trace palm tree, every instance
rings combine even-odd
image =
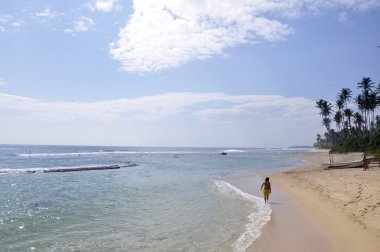
[[[380,109],[380,83],[379,83],[375,91],[376,97],[376,103],[377,101],[376,106],[377,107],[379,107]]]
[[[362,127],[363,122],[363,118],[361,114],[359,112],[355,112],[357,113],[354,113],[353,117],[354,119],[354,123],[356,127],[360,132]]]
[[[348,88],[342,88],[342,89],[338,95],[338,99],[342,101],[345,106],[346,110],[347,109],[347,105],[352,96],[352,91]]]
[[[357,83],[359,89],[360,88],[361,88],[363,93],[366,91],[372,91],[372,89],[375,84],[372,80],[372,79],[368,77],[364,77],[361,82]]]
[[[329,133],[330,128],[331,120],[330,118],[329,118],[332,112],[332,107],[331,103],[328,102],[322,99],[320,99],[320,100],[316,102],[317,106],[320,110],[320,113],[323,118],[322,124],[325,126]]]
[[[336,100],[336,105],[339,110],[342,110],[344,106],[344,102],[339,96],[337,102]]]
[[[338,112],[340,112],[340,121],[339,126],[337,125],[338,127],[339,132],[340,130],[340,126],[342,125],[343,127],[344,118],[344,114],[342,113],[344,106],[344,101],[340,98],[342,97],[337,96],[338,100],[336,102],[336,107],[338,108]]]
[[[324,117],[329,117],[331,115],[332,111],[332,107],[331,103],[328,102],[322,99],[320,99],[317,103],[317,107],[321,109],[320,114]]]
[[[377,96],[375,92],[371,92],[368,97],[368,110],[371,112],[372,118],[370,118],[370,125],[372,125],[374,123],[375,119],[375,111],[377,107]]]
[[[347,119],[347,121],[349,129],[351,129],[351,119],[353,115],[353,111],[350,109],[345,109],[344,112],[344,114]]]
[[[355,103],[356,103],[358,108],[361,113],[362,117],[364,121],[364,125],[367,126],[367,121],[366,108],[365,99],[363,94],[359,94],[355,99]]]
[[[374,93],[372,90],[375,83],[373,82],[371,78],[367,77],[363,77],[361,82],[357,83],[358,88],[362,90],[360,100],[360,105],[364,114],[364,119],[367,131],[368,130],[369,130],[371,124],[370,111],[374,111],[373,104],[373,98],[374,100],[373,93]]]
[[[327,117],[324,117],[322,123],[322,125],[324,125],[329,133],[330,131],[331,119]]]
[[[317,134],[317,142],[320,142],[322,139],[320,134]]]
[[[340,131],[340,128],[342,127],[340,127],[342,123],[342,113],[340,110],[336,112],[334,118],[334,120],[336,123],[338,131]]]
[[[354,101],[357,106],[357,112],[354,112],[353,107],[349,102],[352,97],[352,93],[350,89],[344,88],[339,92],[334,106],[336,109],[332,118],[331,115],[333,111],[331,103],[322,99],[316,102],[319,112],[322,117],[322,124],[326,127],[327,131],[324,135],[318,135],[317,140],[317,145],[323,148],[331,148],[337,150],[365,150],[368,148],[371,150],[380,150],[380,115],[377,109],[380,109],[380,83],[375,85],[371,78],[365,77],[356,85],[360,90],[359,94],[355,97]],[[336,123],[337,133],[330,127],[332,120]],[[323,140],[322,136],[326,137]]]

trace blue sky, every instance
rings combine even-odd
[[[0,143],[41,144],[70,144],[148,146],[284,147],[292,145],[312,145],[317,133],[324,133],[314,102],[321,98],[333,101],[341,88],[348,87],[357,92],[356,83],[366,76],[371,77],[376,83],[380,83],[380,1],[362,0],[307,1],[221,0],[177,0],[145,1],[99,0],[77,1],[31,1],[18,0],[0,2],[0,116],[1,120]]]

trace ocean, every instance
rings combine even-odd
[[[249,174],[254,177],[259,178],[275,171],[298,165],[303,161],[288,158],[289,155],[300,154],[311,150],[293,149],[199,148],[118,147],[100,146],[54,146],[0,145],[0,251],[149,251],[245,251],[260,236],[262,227],[271,219],[271,205],[264,205],[261,195],[250,195],[227,182],[229,177],[241,174]],[[66,169],[107,166],[118,165],[121,169],[62,172],[45,172]],[[228,155],[220,155],[223,151]]]

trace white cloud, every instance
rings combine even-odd
[[[316,102],[303,98],[289,98],[281,96],[272,96],[269,95],[265,96],[247,96],[245,100],[241,96],[233,97],[239,99],[228,107],[214,108],[208,108],[194,112],[194,114],[199,118],[205,121],[212,122],[231,122],[254,121],[260,121],[264,123],[279,122],[290,122],[297,123],[306,120],[313,120],[317,118],[316,111],[314,104]]]
[[[126,26],[121,29],[118,40],[110,44],[110,54],[116,60],[120,61],[123,71],[139,73],[157,71],[180,66],[190,61],[208,58],[217,55],[224,55],[224,49],[241,44],[263,42],[275,42],[285,39],[293,33],[293,29],[282,20],[289,18],[299,18],[305,15],[319,13],[332,10],[344,9],[348,11],[364,11],[380,5],[380,0],[352,0],[314,1],[298,0],[280,1],[274,0],[270,1],[264,0],[210,0],[206,1],[192,0],[159,0],[155,1],[143,0],[134,0],[133,5],[133,13]]]
[[[89,9],[92,11],[110,12],[116,10],[120,10],[121,8],[119,4],[118,5],[119,0],[97,0],[88,4]]]
[[[4,80],[0,78],[0,86],[5,86],[6,84],[5,80]]]
[[[350,24],[349,14],[346,12],[342,12],[338,14],[338,21],[344,24]]]
[[[131,72],[147,72],[180,66],[194,59],[205,59],[217,54],[223,54],[224,49],[238,44],[251,42],[259,40],[275,41],[283,39],[293,32],[289,27],[276,20],[271,20],[257,15],[256,6],[243,1],[226,1],[222,4],[215,0],[209,1],[189,1],[180,0],[176,1],[134,1],[134,12],[128,23],[119,34],[119,40],[111,45],[111,54],[114,59],[121,61],[123,70]]]
[[[9,21],[13,19],[13,16],[9,15],[0,15],[0,23],[4,24],[9,22]]]
[[[59,12],[54,11],[49,8],[46,8],[42,10],[35,13],[35,16],[41,18],[45,18],[50,19],[55,18],[62,14],[57,13]]]
[[[121,99],[91,102],[65,102],[45,101],[31,98],[0,93],[0,115],[4,123],[0,136],[4,141],[12,143],[86,144],[144,145],[149,146],[155,145],[166,146],[285,146],[297,144],[311,144],[315,138],[316,133],[321,131],[320,117],[315,106],[315,101],[302,98],[273,95],[228,95],[220,93],[172,93],[128,99]],[[271,138],[266,137],[271,134]]]
[[[186,115],[207,122],[236,122],[257,120],[268,121],[296,121],[308,119],[318,118],[318,114],[315,106],[315,102],[304,98],[289,98],[281,96],[261,95],[238,95],[234,96],[217,93],[174,93],[130,99],[123,99],[85,103],[51,102],[44,101],[18,96],[0,93],[0,109],[11,109],[17,111],[18,117],[26,120],[69,121],[76,120],[113,121],[125,120],[130,121],[156,121],[181,115]]]
[[[0,32],[16,31],[20,29],[20,28],[24,26],[25,22],[12,16],[13,15],[0,15]]]
[[[80,17],[80,18],[73,22],[73,28],[63,30],[67,33],[84,32],[89,32],[95,26],[95,22],[91,18],[87,17]]]
[[[24,26],[24,22],[22,21],[14,21],[16,22],[12,22],[11,25],[15,28],[22,28],[20,27]]]

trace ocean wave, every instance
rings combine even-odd
[[[244,153],[245,151],[244,150],[236,149],[225,149],[227,150],[223,150],[222,152],[229,153]]]
[[[94,155],[100,155],[117,154],[121,154],[132,153],[128,151],[96,151],[94,152],[73,152],[59,153],[61,152],[53,153],[55,152],[49,153],[25,153],[17,154],[18,157],[45,157],[64,156],[75,156]]]
[[[0,169],[0,174],[19,173],[48,173],[55,172],[76,171],[85,171],[92,170],[113,169],[118,169],[124,167],[130,167],[137,166],[136,164],[132,163],[123,163],[125,164],[120,164],[114,165],[116,164],[109,165],[101,164],[77,166],[54,167],[48,167],[40,168],[42,167],[30,168],[4,168]]]
[[[125,154],[152,155],[156,154],[158,155],[162,155],[166,154],[171,155],[176,155],[184,154],[182,155],[191,154],[197,154],[201,152],[185,151],[108,151],[100,150],[102,151],[86,152],[73,152],[59,153],[61,152],[53,153],[25,153],[17,154],[18,157],[28,158],[33,157],[62,157],[67,156],[69,157],[76,156],[107,155],[111,155],[115,154],[116,155]]]
[[[218,180],[214,180],[214,186],[227,197],[229,197],[247,201],[252,203],[256,206],[256,211],[248,215],[248,223],[245,224],[245,230],[243,234],[233,243],[232,247],[235,252],[242,252],[246,250],[256,239],[260,237],[262,228],[271,218],[271,209],[269,205],[265,205],[262,199],[253,195],[244,192],[230,184],[224,181]]]
[[[45,168],[4,168],[0,169],[0,174],[4,174],[19,173],[36,173],[43,172]]]

